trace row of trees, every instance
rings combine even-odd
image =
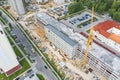
[[[81,10],[85,8],[83,7],[86,6],[90,9],[91,9],[93,5],[94,7],[96,12],[98,12],[100,14],[109,13],[110,16],[115,20],[119,21],[120,23],[120,0],[74,0],[74,2],[69,5],[68,10],[68,11],[70,14]],[[76,9],[78,10],[75,10]]]

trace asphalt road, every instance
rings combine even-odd
[[[56,79],[50,70],[45,68],[44,66],[47,64],[43,63],[42,59],[37,55],[36,54],[32,52],[32,47],[26,39],[20,30],[19,31],[17,27],[16,29],[16,27],[13,23],[13,27],[14,26],[12,30],[12,34],[14,34],[18,37],[16,39],[21,41],[18,43],[24,45],[25,49],[27,54],[30,55],[30,58],[35,60],[36,64],[36,66],[35,66],[37,70],[43,74],[44,74],[44,77],[45,75],[47,79],[50,80],[56,80]]]
[[[51,71],[50,73],[48,66],[46,69],[45,65],[46,66],[42,61],[42,58],[41,60],[38,56],[36,57],[37,61],[36,59],[37,63],[38,63],[40,64],[36,64],[36,66],[37,70],[41,72],[50,79],[47,80],[56,80],[56,79],[53,75],[52,77]],[[48,76],[48,74],[49,74],[49,75]]]

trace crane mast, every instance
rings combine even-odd
[[[93,29],[94,31],[93,25],[94,13],[94,7],[92,7],[92,11],[91,24],[90,31],[87,41],[87,45],[84,55],[82,63],[82,65],[80,66],[85,67],[87,61],[87,57],[89,52],[89,48],[90,48],[93,36]]]

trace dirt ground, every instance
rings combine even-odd
[[[20,16],[14,11],[13,10],[12,8],[8,9],[7,11],[12,14],[12,16],[16,18]]]
[[[54,7],[59,5],[56,5],[53,1],[49,1],[49,2],[42,6],[42,8],[46,9],[49,8]]]
[[[45,32],[43,28],[41,28],[38,24],[34,24],[34,28],[33,31],[38,35],[42,37],[46,36],[45,35]]]

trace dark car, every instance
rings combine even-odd
[[[29,73],[33,70],[31,69],[26,72]]]
[[[31,78],[35,75],[33,74],[28,77]]]
[[[44,66],[45,69],[47,69],[47,66]]]
[[[14,80],[19,80],[20,78],[19,77]]]

